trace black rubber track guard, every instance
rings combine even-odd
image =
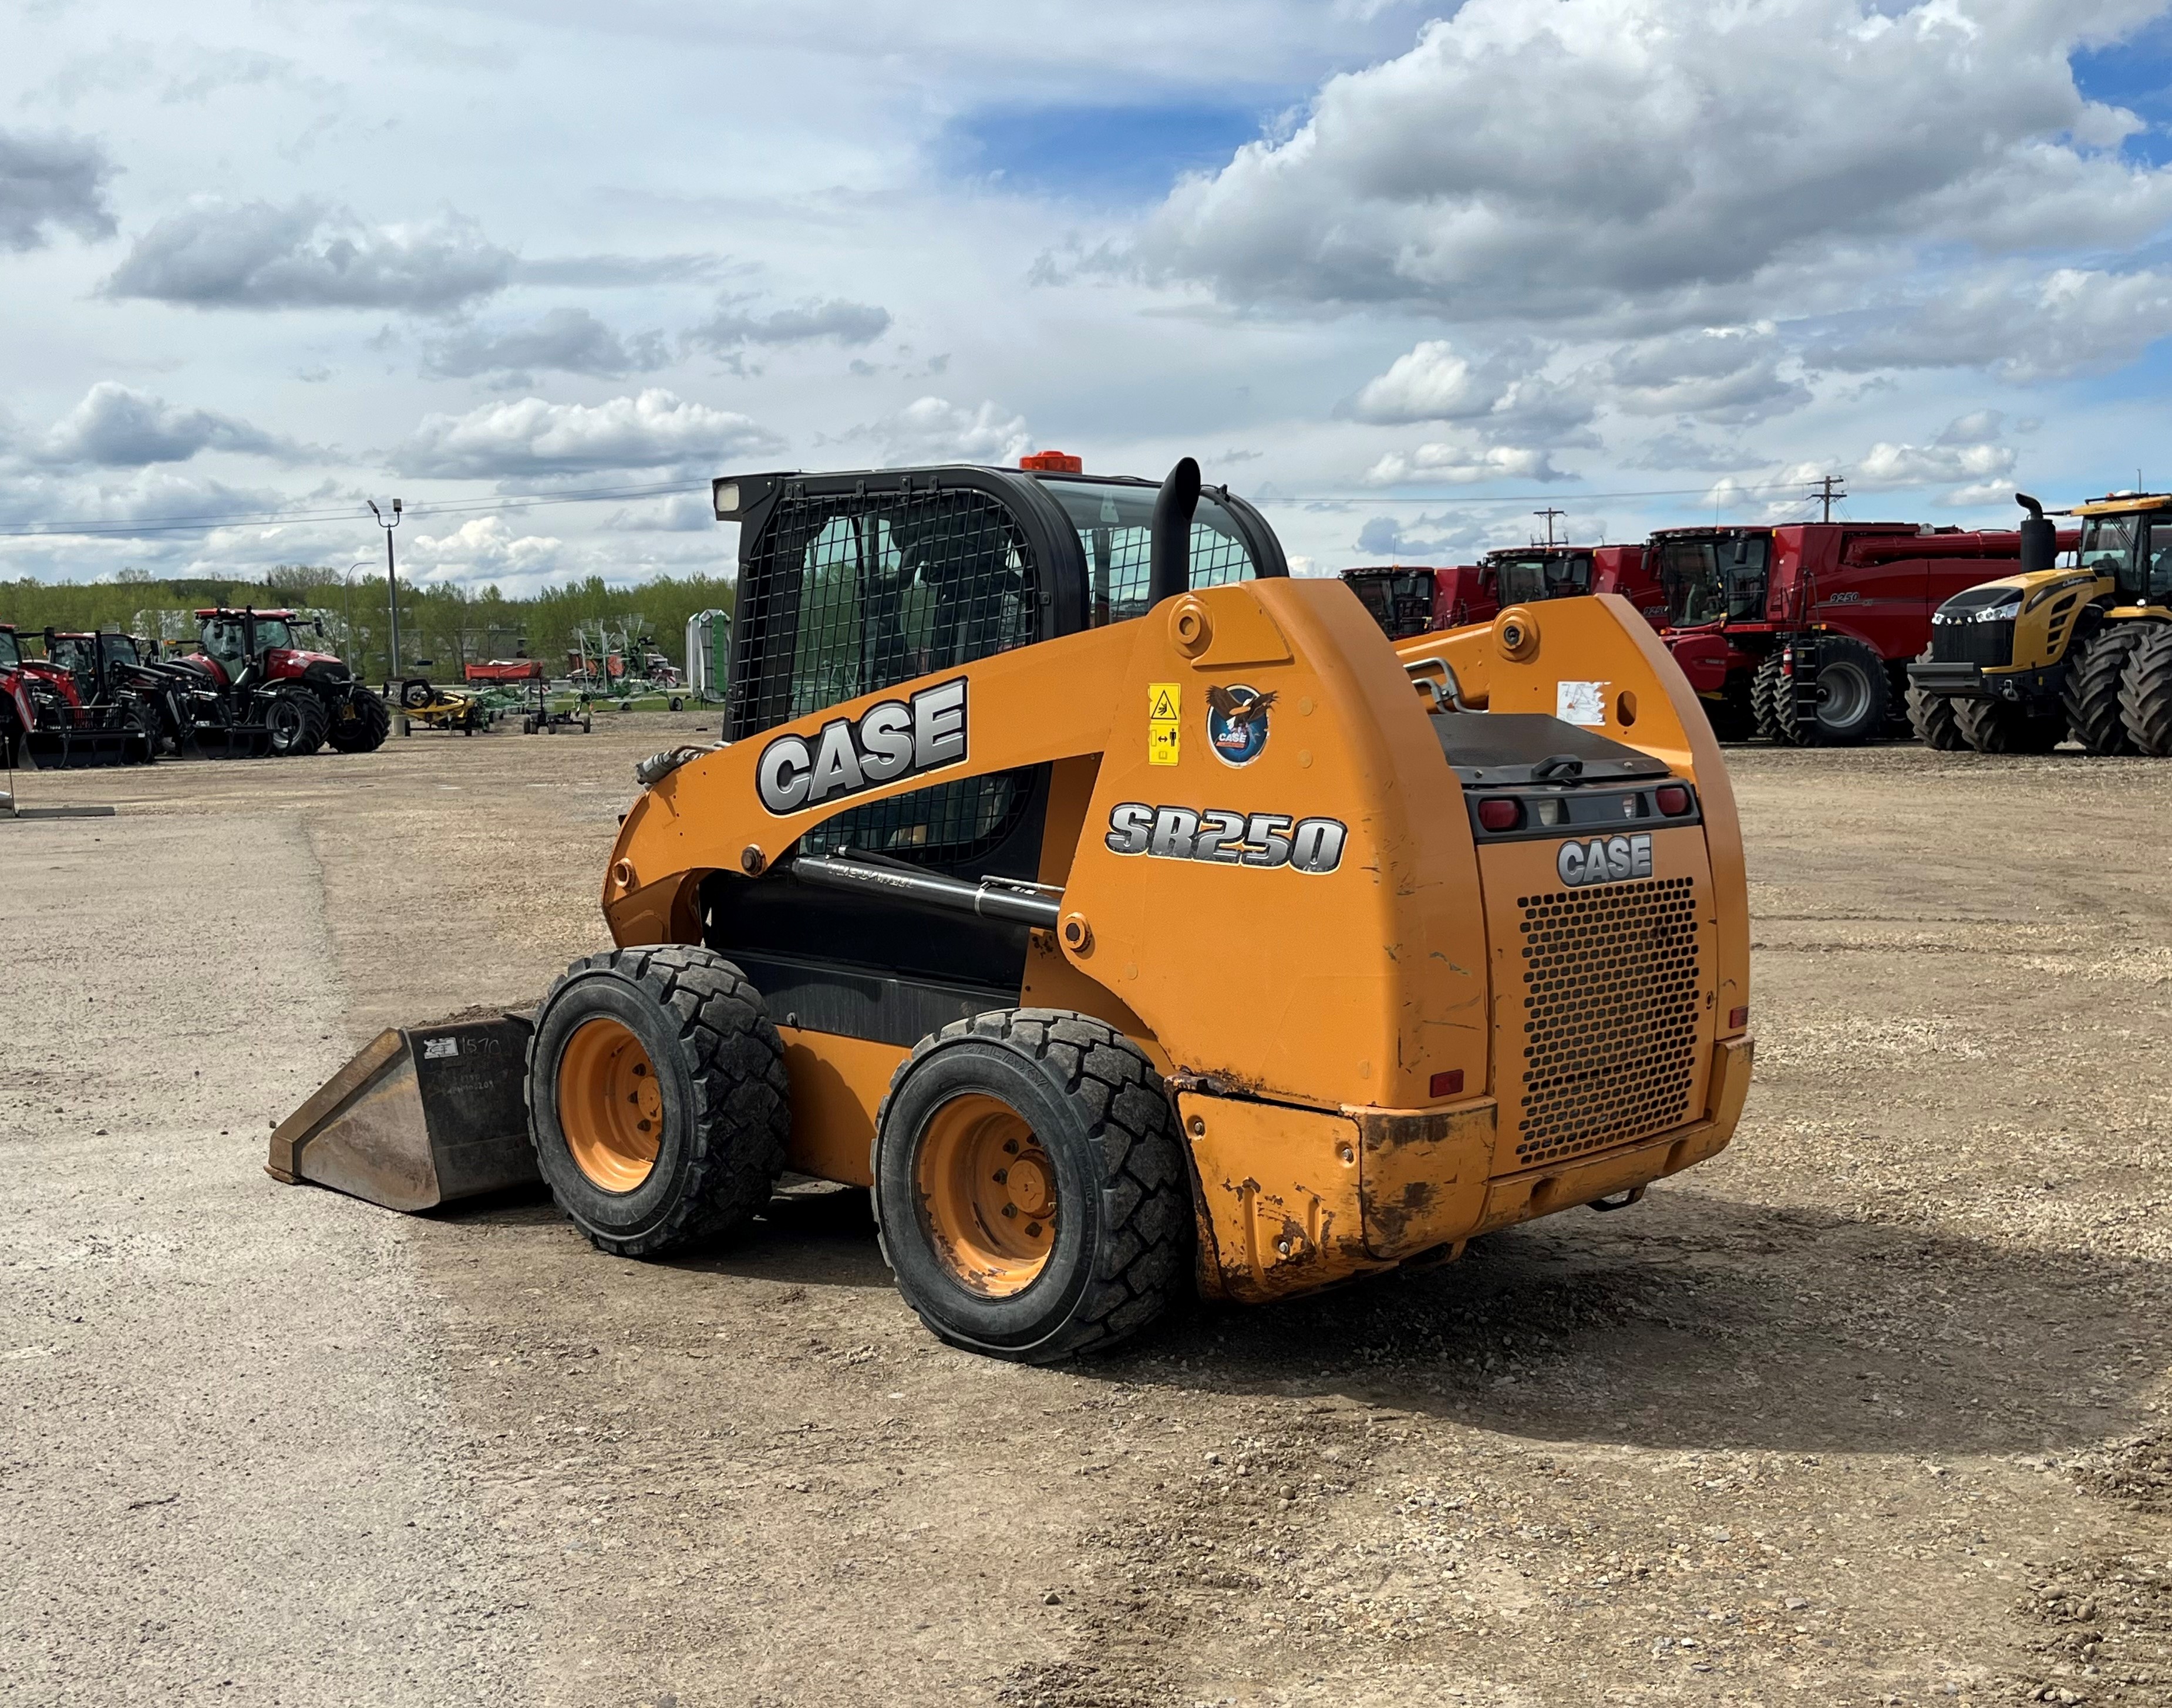
[[[882,1249],[906,1299],[938,1338],[987,1355],[1040,1365],[1114,1345],[1161,1318],[1189,1283],[1196,1231],[1188,1166],[1173,1106],[1159,1075],[1136,1045],[1108,1024],[1067,1010],[1024,1009],[984,1012],[924,1039],[897,1071],[879,1111],[871,1163]],[[1080,1204],[1081,1212],[1063,1217],[1047,1268],[1022,1292],[1004,1299],[976,1297],[952,1278],[923,1234],[916,1179],[918,1141],[928,1115],[951,1097],[983,1089],[1002,1096],[1024,1116],[1057,1168],[1062,1204]]]

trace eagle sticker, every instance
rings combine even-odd
[[[1268,711],[1278,696],[1275,691],[1261,692],[1244,685],[1213,685],[1207,688],[1208,744],[1217,758],[1236,768],[1250,764],[1263,752],[1268,738]]]

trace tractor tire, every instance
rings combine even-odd
[[[1996,755],[2039,755],[2050,753],[2066,735],[2065,719],[2056,715],[2030,714],[2009,701],[1987,700],[1955,701],[1956,727],[1970,747],[1981,753]]]
[[[883,1250],[902,1295],[933,1333],[950,1344],[1000,1358],[1043,1364],[1113,1345],[1160,1319],[1191,1281],[1196,1233],[1188,1161],[1169,1093],[1150,1061],[1130,1039],[1103,1022],[1066,1010],[1026,1009],[985,1012],[923,1039],[895,1074],[880,1109],[871,1161],[876,1219]]]
[[[1907,690],[1906,704],[1909,723],[1917,740],[1937,751],[1956,751],[1968,749],[1970,744],[1959,728],[1956,701],[1949,696],[1928,694],[1911,685]],[[1919,657],[1923,663],[1931,660],[1929,647]]]
[[[1757,728],[1748,684],[1731,683],[1725,695],[1718,698],[1700,696],[1700,702],[1715,739],[1725,743],[1745,743],[1755,734]]]
[[[325,744],[330,725],[330,716],[320,697],[306,690],[293,690],[273,695],[265,718],[271,732],[270,749],[273,756],[296,757],[312,755]]]
[[[2105,628],[2078,645],[2062,693],[2065,715],[2073,736],[2090,755],[2103,756],[2130,755],[2138,751],[2125,722],[2121,702],[2122,683],[2128,659],[2142,636],[2140,625],[2123,621]]]
[[[390,713],[383,699],[368,688],[355,687],[341,715],[333,720],[328,737],[331,745],[339,752],[353,754],[374,751],[384,744],[390,732]]]
[[[2140,754],[2156,758],[2172,758],[2172,622],[2154,620],[2130,626],[2142,630],[2139,638],[2131,646],[2122,676],[2121,703],[2126,733]]]
[[[1831,747],[1860,744],[1882,733],[1890,713],[1890,685],[1883,659],[1869,646],[1849,637],[1827,637],[1819,642],[1818,700],[1814,717],[1799,716],[1791,678],[1777,677],[1772,690],[1772,719],[1784,740],[1797,746]]]
[[[1777,651],[1760,662],[1751,678],[1750,706],[1755,733],[1761,738],[1781,743],[1788,739],[1781,728],[1777,718],[1776,699],[1784,680],[1781,675],[1782,660]]]
[[[577,961],[553,986],[538,1012],[528,1052],[526,1090],[531,1135],[540,1172],[560,1206],[599,1249],[622,1257],[646,1257],[739,1231],[767,1204],[783,1165],[790,1129],[789,1093],[781,1042],[757,991],[730,962],[703,947],[673,946],[619,950]]]

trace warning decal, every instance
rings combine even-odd
[[[1583,681],[1560,680],[1557,685],[1557,718],[1573,725],[1597,728],[1605,725],[1605,696],[1609,684],[1604,681]]]
[[[1151,765],[1173,766],[1180,762],[1181,685],[1175,683],[1150,684],[1148,735],[1148,760]]]

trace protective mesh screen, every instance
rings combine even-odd
[[[1150,604],[1150,523],[1157,489],[1112,483],[1049,480],[1042,486],[1066,512],[1080,537],[1089,569],[1088,623],[1099,627],[1143,615]],[[1196,589],[1255,577],[1258,571],[1228,509],[1211,497],[1201,497],[1190,540],[1190,585]]]
[[[746,575],[739,620],[750,634],[749,671],[731,686],[732,727],[736,739],[864,694],[1028,644],[1038,636],[1041,583],[1025,539],[1003,506],[982,492],[949,491],[782,500]],[[801,839],[801,851],[828,854],[845,846],[936,863],[969,862],[1003,841],[1025,807],[1031,770],[946,782],[840,814]]]

